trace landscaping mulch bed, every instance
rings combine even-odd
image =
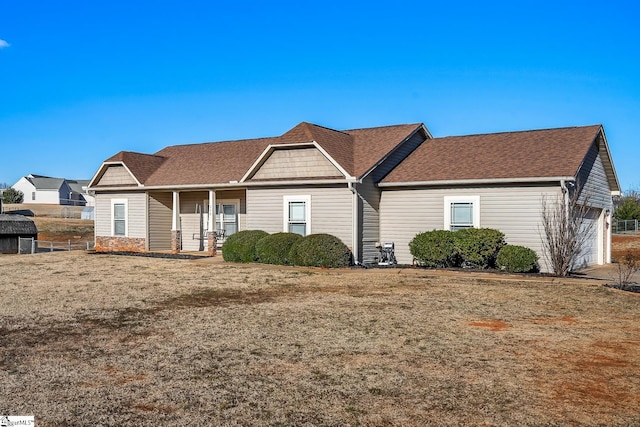
[[[640,284],[636,283],[630,283],[626,284],[619,285],[615,284],[607,284],[603,286],[605,286],[609,288],[621,290],[629,292],[640,293]]]
[[[171,253],[149,252],[137,252],[125,251],[109,252],[91,251],[90,254],[106,255],[127,256],[140,257],[155,258],[174,259],[193,260],[205,258],[205,256],[201,255],[196,255],[180,253],[175,254]]]

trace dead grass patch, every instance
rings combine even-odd
[[[636,254],[640,254],[640,234],[632,234],[628,235],[612,235],[612,259],[617,260],[624,256],[629,252]]]
[[[617,426],[640,425],[640,361],[636,356],[640,350],[640,299],[605,288],[597,281],[408,270],[330,270],[268,267],[194,261],[70,253],[0,256],[0,293],[3,299],[3,315],[0,319],[0,382],[3,386],[0,414],[35,414],[38,425],[61,426],[194,424],[207,425],[460,425],[523,426],[556,425]]]
[[[469,323],[470,326],[475,327],[488,329],[495,332],[502,331],[508,328],[509,326],[508,324],[502,321],[496,320],[485,320],[483,321],[474,321]]]
[[[38,239],[46,241],[63,242],[70,240],[73,242],[84,242],[93,241],[94,237],[94,220],[71,219],[44,217],[33,217],[32,219],[36,225],[38,232]]]

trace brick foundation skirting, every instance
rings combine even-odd
[[[217,255],[217,236],[215,232],[209,232],[207,233],[208,243],[208,255],[212,257]]]
[[[98,236],[96,239],[96,244],[95,249],[99,252],[146,252],[146,238],[140,238],[114,237],[112,236]]]
[[[171,249],[172,253],[176,254],[181,252],[182,243],[181,240],[181,231],[179,230],[172,230],[171,233]]]

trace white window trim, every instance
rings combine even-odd
[[[306,235],[312,234],[311,219],[311,195],[298,195],[288,196],[284,195],[283,198],[283,231],[288,233],[289,229],[289,202],[305,202],[305,213],[306,231]]]
[[[128,199],[111,199],[111,236],[118,237],[127,237],[129,236],[128,203]],[[125,216],[125,236],[115,236],[115,229],[114,206],[117,204],[124,204]]]
[[[451,203],[473,203],[473,228],[480,228],[480,196],[444,196],[444,230],[451,230]]]

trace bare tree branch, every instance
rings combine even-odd
[[[541,233],[544,258],[554,274],[560,276],[567,276],[572,269],[579,267],[576,263],[589,246],[588,242],[592,238],[596,222],[590,220],[595,211],[589,206],[590,194],[582,194],[578,186],[572,191],[563,188],[562,194],[551,201],[543,196],[542,203],[542,228]]]
[[[633,276],[640,270],[640,253],[628,250],[626,254],[619,259],[617,265],[617,276],[615,279],[615,286],[620,289],[624,289],[625,285],[631,284]]]

